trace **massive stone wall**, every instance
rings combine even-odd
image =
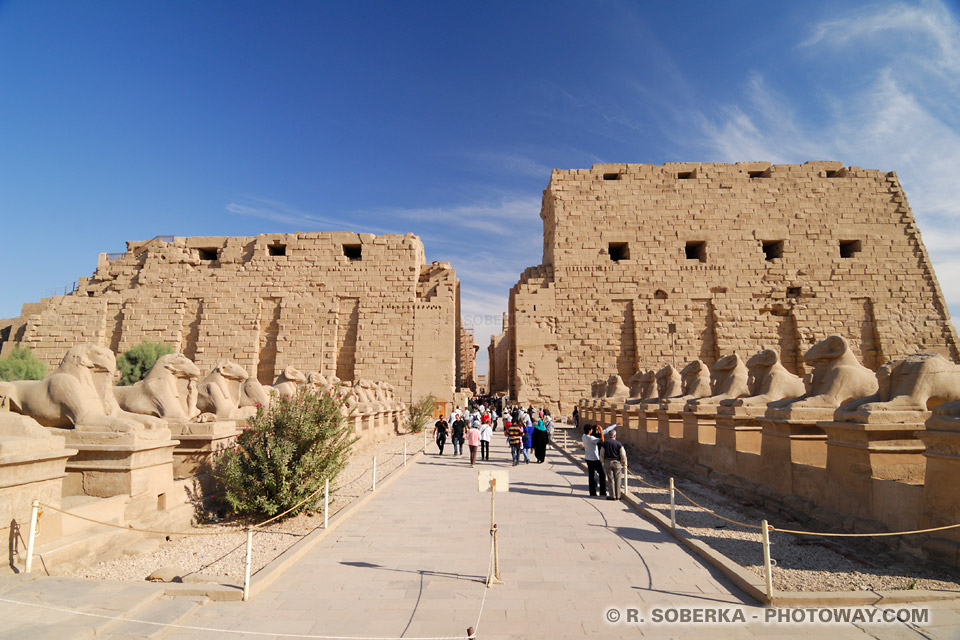
[[[120,352],[145,340],[166,342],[208,371],[219,359],[231,359],[267,385],[288,365],[339,377],[346,381],[367,378],[392,382],[400,400],[409,401],[430,393],[446,401],[453,400],[459,340],[458,303],[459,284],[449,263],[425,264],[423,243],[415,236],[338,233],[298,233],[237,237],[159,237],[147,242],[129,242],[125,254],[101,254],[95,274],[81,280],[75,293],[24,305],[23,315],[0,326],[3,353],[18,343],[30,347],[42,359],[54,366],[74,343],[92,342]]]
[[[823,161],[787,166],[753,162],[732,164],[595,165],[589,170],[554,171],[543,197],[544,252],[542,265],[527,269],[509,294],[510,325],[501,339],[509,341],[509,388],[518,401],[569,410],[593,380],[618,373],[626,380],[638,370],[699,358],[708,364],[729,353],[752,353],[764,347],[779,347],[784,365],[794,373],[805,374],[801,353],[816,341],[832,333],[846,337],[863,363],[874,370],[884,362],[920,351],[934,351],[958,361],[958,339],[908,203],[895,174]]]
[[[490,393],[499,393],[506,392],[509,387],[508,365],[509,343],[508,339],[509,331],[509,315],[504,312],[502,320],[502,330],[500,335],[491,337],[488,349],[488,385]]]

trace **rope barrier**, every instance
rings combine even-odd
[[[66,511],[45,503],[41,503],[42,507],[82,520],[101,525],[123,530],[162,535],[195,536],[228,535],[234,533],[241,533],[241,531],[195,532],[174,532],[144,529],[96,520],[88,517]]]
[[[798,535],[829,537],[885,537],[921,534],[960,528],[960,523],[917,530],[892,532],[860,533],[840,533],[807,531],[782,528],[772,525],[768,525],[769,530]],[[696,507],[712,515],[721,520],[740,526],[756,530],[762,531],[763,527],[759,525],[755,525],[734,520],[723,516],[693,500],[679,489],[675,487],[676,492]],[[627,471],[626,476],[652,488],[663,491],[669,491],[669,489],[655,485],[634,474]]]
[[[201,536],[228,535],[236,533],[243,533],[243,530],[233,531],[228,530],[213,532],[180,531],[176,532],[138,528],[131,525],[122,525],[98,520],[61,509],[45,503],[39,505],[68,516],[96,524],[128,531],[160,535],[181,536]],[[318,495],[324,489],[320,487],[297,504],[283,512],[259,523],[250,526],[251,529],[260,529],[297,509]],[[346,482],[342,482],[338,488],[330,492],[332,494],[349,485],[359,480],[372,469],[366,468],[358,475]],[[358,497],[365,491],[357,496],[343,496],[346,497]],[[394,453],[391,458],[401,454]],[[388,473],[394,473],[395,469]],[[424,450],[420,449],[413,453]]]

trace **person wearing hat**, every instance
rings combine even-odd
[[[610,437],[604,439],[602,443],[598,448],[600,457],[606,474],[607,496],[608,500],[620,500],[623,483],[623,475],[627,469],[627,460],[625,447],[616,439],[616,424],[610,432]]]
[[[584,424],[582,442],[583,443],[585,460],[587,467],[589,492],[591,496],[596,496],[599,483],[599,496],[606,496],[606,476],[604,468],[599,456],[598,445],[603,442],[605,435],[612,431],[616,428],[616,424],[611,425],[605,429],[601,429],[599,425]]]

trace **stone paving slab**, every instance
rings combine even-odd
[[[744,607],[748,614],[762,617],[763,610],[721,575],[624,504],[587,496],[585,474],[552,450],[547,463],[512,466],[501,432],[496,432],[490,461],[476,467],[510,469],[511,492],[496,494],[496,519],[500,532],[501,575],[506,583],[487,590],[482,583],[490,562],[490,495],[477,492],[477,470],[469,467],[468,458],[430,455],[380,494],[250,603],[209,603],[190,620],[191,625],[250,631],[361,637],[464,637],[467,626],[473,626],[484,603],[477,636],[483,640],[501,638],[704,638],[780,637],[809,635],[815,628],[808,625],[698,625],[608,624],[603,617],[608,609],[633,607],[648,611],[655,607]],[[903,625],[861,628],[852,625],[827,627],[831,638],[952,638],[959,628],[952,619],[943,628],[928,627],[926,637]],[[179,640],[205,637],[199,632],[175,631],[168,637]]]
[[[488,589],[483,584],[490,562],[490,494],[477,492],[477,469],[470,468],[466,457],[428,455],[372,499],[248,602],[209,602],[180,624],[232,632],[167,629],[163,636],[175,640],[222,638],[281,638],[285,634],[366,638],[464,637],[484,606],[477,636],[483,640],[502,638],[759,638],[804,637],[818,634],[840,639],[943,639],[960,637],[960,613],[955,602],[929,603],[933,623],[919,630],[903,625],[766,625],[753,621],[765,612],[719,573],[624,504],[587,496],[585,474],[553,450],[547,463],[512,466],[500,432],[496,432],[489,463],[478,463],[478,468],[509,469],[512,491],[496,495],[496,518],[501,534],[501,574],[505,584]],[[68,614],[42,615],[46,626],[30,629],[24,609],[0,604],[0,638],[89,637],[91,632],[110,639],[101,629],[82,628],[90,622]],[[743,607],[748,622],[728,625],[628,623],[625,617],[630,606],[649,616],[654,608],[698,608]],[[72,587],[59,594],[56,586],[28,597],[51,603],[71,603],[78,608],[96,606],[92,589],[86,598]],[[141,597],[137,590],[148,585],[130,585],[130,593],[108,586],[118,598],[108,606],[111,611],[123,611],[125,598]],[[625,616],[616,626],[605,622],[605,614],[614,607]],[[49,635],[57,627],[77,634]],[[17,622],[9,634],[8,620]]]

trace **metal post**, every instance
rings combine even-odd
[[[629,495],[629,472],[626,468],[624,471],[624,484],[623,489],[624,495]]]
[[[253,529],[247,527],[246,557],[245,564],[245,574],[244,579],[242,600],[247,601],[249,597],[249,590],[251,570],[252,549]]]
[[[324,529],[328,529],[329,498],[329,478],[325,479],[324,504]]]
[[[771,557],[770,554],[769,528],[767,520],[762,520],[762,533],[764,564],[764,574],[767,599],[772,599],[773,593]]]
[[[372,491],[376,492],[376,456],[374,456],[373,459],[373,467],[372,472],[373,478],[372,487]]]
[[[32,569],[32,564],[34,548],[34,544],[37,528],[39,508],[39,500],[33,499],[31,506],[31,514],[28,532],[27,549],[27,554],[25,568],[25,573],[30,573]]]
[[[676,529],[675,504],[675,492],[674,479],[671,477],[669,480],[670,513],[671,527],[672,529]]]
[[[407,462],[407,446],[406,442],[404,442],[403,455],[403,466],[406,466]]]
[[[427,430],[426,425],[423,429],[424,441],[423,445],[423,449],[426,456],[427,443],[428,441],[427,434]]]

